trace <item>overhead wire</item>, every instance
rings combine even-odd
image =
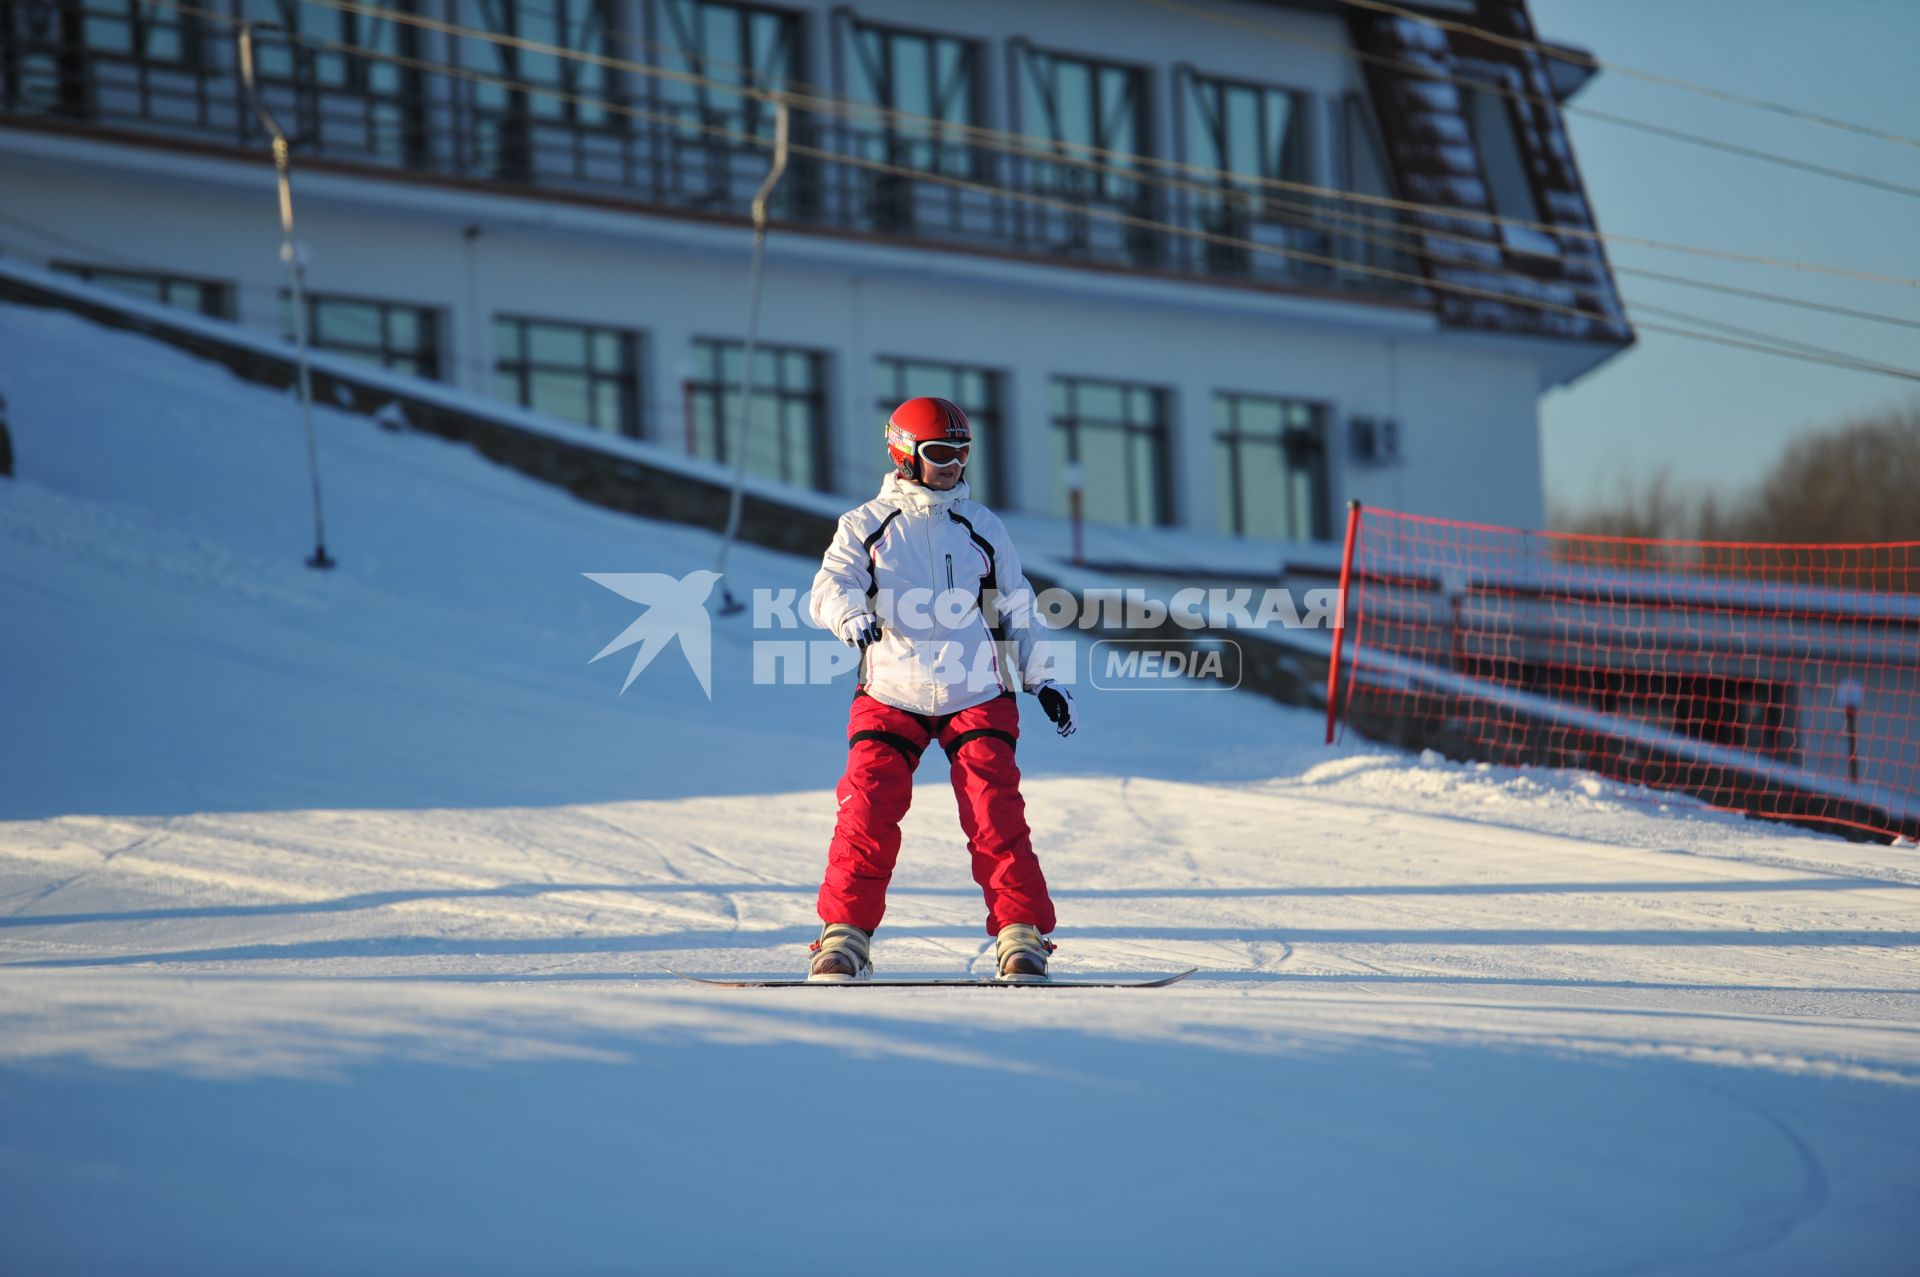
[[[1485,237],[1463,235],[1430,227],[1408,228],[1402,220],[1372,217],[1346,209],[1319,208],[1279,199],[1269,192],[1264,197],[1264,208],[1280,208],[1291,214],[1263,219],[1361,238],[1432,259],[1438,257],[1418,247],[1376,237],[1344,227],[1336,228],[1319,219],[1332,218],[1388,228],[1389,232],[1415,232],[1427,238],[1479,247],[1491,244]],[[1013,154],[1080,165],[1130,180],[1214,198],[1229,190],[1240,192],[1248,185],[1272,184],[1293,187],[1294,183],[1268,183],[1263,176],[1229,170],[1197,168],[1204,175],[1232,179],[1232,186],[1145,177],[1130,166],[1103,164],[1094,159],[1060,158],[1032,146],[1011,147],[1000,143],[1002,138],[1037,141],[1033,136],[992,131],[994,139],[972,143]],[[1920,329],[1920,321],[1722,284],[1612,263],[1610,267],[1614,274],[1639,277],[1874,322]],[[892,120],[931,125],[935,135],[947,129],[989,132],[942,119],[841,99],[830,99],[833,104],[874,111]],[[1519,244],[1502,244],[1505,253],[1566,264],[1580,259]],[[621,42],[666,49],[666,45],[609,28],[601,34]],[[754,77],[755,69],[724,59],[701,55],[698,61],[727,66]],[[1352,193],[1317,187],[1307,188],[1345,201]],[[555,12],[524,7],[519,12],[557,19]],[[392,121],[386,126],[389,132],[406,132],[411,126]],[[1086,148],[1100,156],[1117,154],[1105,148]],[[821,101],[815,98],[804,98],[809,104]]]
[[[1806,354],[1838,361],[1855,358],[1821,346],[1758,331],[1711,318],[1699,316],[1640,301],[1628,301],[1629,311],[1657,315],[1736,335],[1792,347]],[[1910,370],[1895,368],[1889,365],[1873,365],[1891,375],[1910,374]],[[1919,380],[1920,374],[1913,374]]]
[[[964,181],[901,166],[795,145],[795,152],[1067,210],[1106,219],[1358,271],[1378,277],[1392,277],[1412,284],[1590,320],[1596,317],[1592,312],[1548,301],[1513,297],[1509,294],[1410,275],[1260,243],[1126,215]],[[315,38],[294,36],[303,42],[343,52],[357,53],[513,90],[590,104],[617,113],[659,120],[658,113],[528,82],[507,80],[462,68]],[[1911,380],[1920,380],[1920,373],[1791,343],[1776,346],[1643,322],[1640,327],[1718,344]],[[747,145],[766,145],[757,135],[719,126],[668,120],[678,126],[727,137]],[[181,7],[168,0],[152,0],[168,7]],[[340,0],[312,0],[332,5]],[[473,32],[485,38],[493,33]]]
[[[1616,262],[1608,264],[1614,274],[1642,278],[1754,300],[1820,312],[1858,320],[1920,330],[1920,320],[1814,301],[1639,268],[1627,267]]]
[[[1060,140],[1049,143],[1103,157],[1120,156],[1153,167],[1169,167],[1201,176],[1230,178],[1237,184],[1255,185],[1353,201],[1378,202],[1396,209],[1438,212],[1451,216],[1463,215],[1560,235],[1572,235],[1597,241],[1614,240],[1625,245],[1677,252],[1696,251],[1689,246],[1643,240],[1505,216],[1399,200],[1229,170],[1223,170]],[[986,145],[1003,138],[1029,143],[1043,141],[1033,135],[1017,134],[832,96],[805,81],[787,80],[786,94],[801,90],[808,109],[825,110],[846,117],[856,114],[874,114],[890,122],[930,126],[933,132],[953,131],[972,136],[975,144]],[[1739,294],[1853,317],[1920,328],[1920,322],[1819,304],[1772,294],[1749,293],[1701,281],[1614,265],[1615,272]],[[705,65],[724,66],[755,80],[763,74],[752,67],[703,52],[695,56],[677,46],[651,40],[608,26],[599,34],[620,44],[678,54]],[[1810,264],[1735,256],[1735,260],[1784,268],[1827,270]],[[1918,281],[1835,270],[1830,272],[1877,282],[1920,286]],[[1508,245],[1508,252],[1567,260],[1564,256]],[[560,21],[561,14],[522,5],[519,11]],[[1424,227],[1424,233],[1462,242],[1486,243]],[[1557,46],[1539,45],[1544,50],[1559,54]],[[1399,225],[1397,219],[1388,223],[1375,218],[1376,224]],[[1342,209],[1338,216],[1358,216]],[[1011,152],[1029,155],[1030,148]],[[776,98],[783,91],[767,90]],[[1726,254],[1708,253],[1719,258]]]
[[[1407,60],[1356,49],[1268,23],[1201,8],[1179,0],[1137,0],[1143,4],[1326,51],[1394,70],[1414,72],[1423,79],[1494,94],[1515,101],[1578,115],[1678,141],[1892,193],[1920,199],[1920,188],[1907,186],[1697,134],[1572,103],[1562,103],[1541,94],[1467,76],[1454,75]]]
[[[1304,205],[1269,199],[1265,207],[1287,210],[1306,209],[1303,213],[1268,214],[1263,220],[1383,246],[1405,255],[1456,266],[1461,262],[1403,237],[1435,238],[1479,248],[1562,263],[1579,260],[1521,245],[1495,245],[1485,239],[1385,222],[1340,210],[1314,209]],[[1609,266],[1616,273],[1818,311],[1870,322],[1920,329],[1920,321],[1747,289],[1692,278],[1616,265]],[[1622,296],[1627,309],[1640,311],[1767,340],[1768,335],[1689,313],[1653,305]],[[1070,160],[1136,180],[1211,197],[1221,194],[1221,188],[1162,179],[1141,179],[1125,170],[1089,162]],[[1848,364],[1867,363],[1833,350],[1784,338],[1770,339]],[[1532,282],[1534,278],[1508,265],[1481,265],[1477,267],[1521,281]],[[1336,223],[1349,218],[1371,226],[1387,226],[1387,235]]]
[[[706,76],[441,21],[348,0],[300,0],[307,5],[386,19],[445,35],[516,47],[530,52],[584,62],[645,77],[715,89],[765,103],[784,101],[791,107],[845,118],[868,116],[955,133],[987,148],[1072,162],[1063,152],[1124,160],[1128,165],[1183,172],[1202,177],[1229,178],[1265,189],[1287,191],[1427,215],[1524,228],[1548,234],[1698,256],[1734,263],[1831,275],[1861,281],[1920,288],[1920,280],[1821,264],[1781,259],[1544,222],[1491,212],[1339,189],[1264,175],[1258,176],[1056,138],[1046,138],[956,122],[849,99],[721,81]],[[240,20],[170,0],[145,0],[152,6],[203,14],[231,24]],[[361,45],[336,44],[336,49],[366,56],[397,57]],[[1344,55],[1353,51],[1319,43]]]
[[[1592,322],[1607,318],[1591,310],[1343,260],[1309,252],[1162,222],[1121,212],[955,178],[945,175],[793,143],[789,148],[795,154],[898,175],[1103,220],[1287,258],[1424,288]],[[749,147],[770,145],[756,134],[712,124],[686,121],[622,103],[526,81],[510,80],[461,67],[288,32],[289,38],[326,49],[363,56],[517,92],[530,92],[560,100],[592,105],[606,111],[727,138]],[[1692,339],[1920,382],[1920,373],[1832,352],[1822,354],[1645,322],[1638,327]],[[238,25],[243,20],[169,0],[147,0],[151,4]],[[453,32],[500,43],[520,44],[517,38],[425,20]],[[306,0],[329,7],[357,10],[367,8],[347,0]],[[534,43],[537,51],[563,55],[564,50]]]
[[[1400,219],[1379,217],[1346,209],[1299,203],[1268,194],[1261,200],[1261,220],[1384,245],[1406,254],[1457,265],[1460,260],[1393,236],[1407,235],[1560,264],[1590,263],[1593,259],[1422,226],[1413,226]],[[1609,262],[1606,267],[1615,275],[1638,278],[1892,326],[1920,329],[1920,320],[1706,280]],[[1124,167],[1103,164],[1095,160],[1061,159],[1028,148],[1008,153],[1081,166],[1146,185],[1193,194],[1207,200],[1248,193],[1244,185],[1209,184],[1146,176]],[[400,122],[376,122],[370,127],[388,139],[412,134],[414,126]],[[1508,266],[1482,267],[1520,278],[1533,278]],[[1378,227],[1388,232],[1384,237],[1355,227]]]
[[[1384,13],[1409,21],[1463,34],[1502,47],[1537,52],[1546,57],[1612,75],[1619,75],[1732,103],[1776,113],[1796,120],[1920,149],[1920,139],[1873,126],[1863,125],[1775,101],[1730,91],[1687,79],[1647,71],[1598,57],[1583,50],[1493,32],[1476,24],[1452,20],[1411,10],[1380,0],[1340,0],[1351,7]]]
[[[1319,206],[1281,199],[1269,191],[1262,196],[1263,220],[1381,243],[1430,260],[1444,259],[1420,246],[1370,235],[1351,227],[1331,225],[1326,219],[1384,228],[1391,234],[1409,234],[1482,249],[1497,246],[1502,253],[1561,264],[1584,263],[1592,260],[1511,242],[1497,244],[1483,236],[1471,236],[1427,226],[1410,226],[1401,218],[1376,216],[1345,208],[1325,207],[1327,200],[1351,201],[1356,195],[1331,188],[1307,187],[1325,193]],[[1104,164],[1095,159],[1057,156],[1048,151],[990,141],[968,144],[1047,162],[1078,165],[1146,185],[1188,192],[1212,201],[1226,194],[1246,195],[1248,187],[1297,185],[1230,170],[1200,169],[1196,171],[1233,180],[1214,184],[1143,175],[1132,167]],[[1614,275],[1641,278],[1881,324],[1920,329],[1920,320],[1832,304],[1610,262],[1607,267]],[[375,123],[375,129],[392,137],[410,134],[415,126],[400,122]],[[878,108],[916,122],[946,123],[931,118]],[[1494,267],[1504,273],[1525,276],[1506,267]],[[1098,154],[1113,154],[1101,148],[1090,148]],[[1028,139],[1031,135],[1005,135]]]
[[[1810,344],[1786,339],[1773,339],[1764,334],[1675,310],[1629,301],[1627,306],[1704,327],[1715,328],[1764,341],[1777,340],[1781,346],[1794,347],[1801,355],[1831,361],[1837,365],[1910,378],[1916,377],[1910,370],[1860,359]],[[1419,245],[1352,229],[1329,226],[1326,222],[1309,216],[1304,218],[1283,218],[1282,220],[1388,246],[1400,252],[1432,259],[1437,256]],[[1182,189],[1206,195],[1216,194],[1214,188],[1168,179],[1144,179],[1129,168],[1103,164],[1093,161],[1074,160],[1069,162],[1080,163],[1123,178]],[[1487,241],[1435,231],[1426,231],[1427,235],[1485,247]],[[1561,312],[1579,315],[1588,314],[1577,308],[1557,307]],[[1538,256],[1554,256],[1522,248],[1517,250],[1511,250]],[[340,0],[311,0],[331,6],[342,2]],[[1704,281],[1684,281],[1711,288],[1716,286]],[[1799,299],[1779,298],[1785,304],[1797,304]],[[1524,279],[1520,272],[1505,270],[1501,272]],[[1271,246],[1261,246],[1271,251],[1284,253],[1288,251]],[[1906,322],[1893,317],[1878,317],[1896,323]],[[1183,229],[1161,222],[1163,228],[1175,230]],[[1530,301],[1522,304],[1538,306],[1551,305],[1546,303],[1534,303]],[[1330,216],[1341,217],[1346,215],[1335,210]],[[1705,334],[1690,333],[1682,334],[1705,338]],[[1642,325],[1660,331],[1660,325]],[[1405,232],[1410,228],[1396,227],[1395,229]],[[919,175],[922,170],[908,170]],[[1680,277],[1666,277],[1676,280]],[[1499,294],[1503,299],[1507,294]],[[1295,209],[1301,206],[1291,205]]]

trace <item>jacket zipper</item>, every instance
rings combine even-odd
[[[930,513],[925,519],[924,531],[928,554],[929,576],[935,575],[935,560],[937,548],[937,538],[936,531],[938,527],[935,514]],[[937,698],[936,681],[933,677],[931,667],[925,671],[928,710],[931,710]],[[930,639],[937,638],[937,624],[931,624],[933,616],[930,611],[930,624],[929,635]]]
[[[955,585],[953,557],[950,553],[945,556],[947,584],[948,590],[951,591],[955,589]]]

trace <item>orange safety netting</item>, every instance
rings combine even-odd
[[[1583,768],[1628,782],[1689,793],[1715,807],[1909,837],[1920,835],[1920,542],[1814,545],[1670,541],[1526,531],[1356,508],[1346,565],[1346,627],[1330,677],[1329,733],[1336,713],[1367,734],[1480,760]]]

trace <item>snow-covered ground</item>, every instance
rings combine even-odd
[[[0,306],[0,391],[9,401],[19,477],[0,481],[0,1263],[4,1273],[753,1273],[830,1265],[873,1271],[1444,1273],[1914,1273],[1920,1266],[1920,867],[1914,849],[1857,844],[1654,801],[1580,774],[1509,771],[1318,743],[1318,719],[1238,694],[1080,694],[1085,728],[1063,742],[1029,709],[1021,752],[1030,816],[1061,909],[1059,971],[1202,969],[1160,991],[705,989],[662,970],[793,972],[802,964],[831,819],[848,686],[754,686],[748,621],[716,618],[712,701],[674,649],[619,694],[629,656],[588,662],[639,610],[583,572],[689,572],[713,563],[711,535],[601,512],[439,441],[320,414],[333,573],[310,572],[304,457],[295,404],[161,346],[47,311]],[[937,750],[931,752],[876,958],[883,973],[980,970],[989,946]],[[806,586],[813,564],[749,549],[734,557],[735,588]]]

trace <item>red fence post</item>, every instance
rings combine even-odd
[[[1333,636],[1328,678],[1326,731],[1326,744],[1334,743],[1338,703],[1338,679],[1344,638],[1348,616],[1348,592],[1350,587],[1352,563],[1362,504],[1357,500],[1350,500],[1340,571],[1338,604],[1339,614]]]

